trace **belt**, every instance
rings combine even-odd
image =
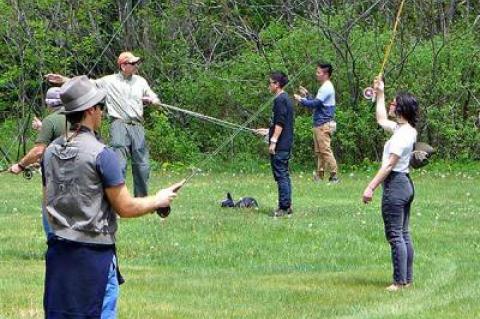
[[[398,176],[403,176],[407,177],[407,179],[411,181],[411,179],[409,173],[404,172],[392,171],[391,171],[389,175],[385,178],[384,182],[389,182],[393,179]]]
[[[90,243],[74,241],[60,237],[55,235],[48,239],[48,242],[52,242],[56,241],[61,242],[75,246],[90,247],[90,248],[111,249],[115,249],[115,244],[108,244]]]
[[[318,125],[315,125],[314,123],[314,127],[321,127],[325,125],[329,125],[331,122],[335,122],[335,120],[333,119],[329,119],[331,120],[322,123]]]
[[[141,122],[137,120],[129,120],[131,119],[127,120],[118,118],[112,118],[112,122],[115,121],[121,121],[123,123],[127,125],[142,125],[142,122]]]
[[[389,175],[395,176],[398,175],[406,175],[408,177],[410,176],[409,173],[405,172],[391,171]]]

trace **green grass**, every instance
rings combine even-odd
[[[390,294],[383,289],[391,282],[390,248],[384,238],[379,208],[381,191],[377,191],[373,204],[366,206],[360,203],[361,194],[372,172],[344,173],[340,185],[313,184],[309,173],[293,172],[294,202],[294,218],[275,220],[268,217],[276,202],[276,187],[268,170],[255,174],[207,173],[196,177],[181,192],[173,207],[171,216],[164,222],[154,215],[138,219],[121,220],[117,243],[122,273],[127,281],[121,288],[118,318],[463,318],[478,318],[480,314],[480,227],[479,164],[465,172],[434,172],[416,171],[413,176],[416,187],[416,199],[413,206],[411,225],[416,252],[414,288]],[[40,181],[38,175],[31,181],[2,173],[0,182],[0,318],[43,318],[42,301],[44,268],[43,255],[45,247],[40,218]],[[227,191],[231,191],[236,199],[241,196],[255,196],[262,207],[258,210],[243,210],[221,209],[218,204]],[[154,189],[180,179],[182,175],[161,174],[151,178]]]

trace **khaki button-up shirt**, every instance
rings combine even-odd
[[[148,97],[155,103],[159,102],[157,95],[153,92],[145,79],[138,75],[134,75],[127,77],[120,73],[117,73],[105,76],[97,80],[93,80],[97,87],[107,90],[106,104],[109,117],[122,119],[126,121],[132,121],[143,122],[143,105],[142,98]]]

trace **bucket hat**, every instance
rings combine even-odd
[[[84,75],[72,78],[61,87],[60,98],[64,106],[63,114],[67,114],[86,110],[104,101],[106,95],[106,91],[102,89],[99,89]]]

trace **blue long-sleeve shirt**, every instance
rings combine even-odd
[[[305,107],[314,110],[313,115],[313,126],[316,127],[320,126],[334,119],[335,113],[335,91],[332,83],[328,80],[321,85],[315,98],[309,97],[300,99],[300,104]]]

